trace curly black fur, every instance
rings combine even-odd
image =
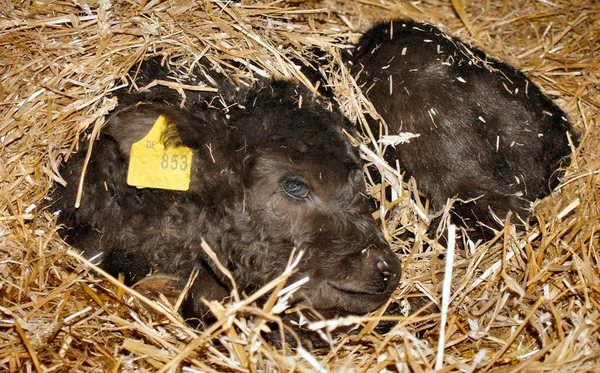
[[[54,208],[60,209],[60,222],[64,223],[66,240],[90,257],[101,253],[102,266],[112,274],[124,273],[129,284],[155,272],[176,276],[184,283],[195,267],[201,271],[182,309],[187,317],[202,317],[206,311],[200,299],[221,300],[230,294],[231,284],[200,247],[203,238],[212,247],[219,259],[231,272],[240,290],[250,293],[282,272],[294,248],[306,251],[293,280],[308,276],[310,280],[295,299],[327,315],[372,311],[387,300],[399,282],[400,262],[392,252],[368,210],[361,162],[356,151],[343,136],[342,128],[348,125],[342,115],[325,109],[323,104],[310,99],[311,94],[291,82],[272,81],[244,91],[225,85],[216,95],[187,91],[184,108],[178,108],[182,98],[178,92],[161,86],[142,93],[118,93],[120,103],[94,146],[85,181],[81,208],[74,208],[74,199],[86,152],[81,149],[60,171],[68,183],[66,188],[59,187],[53,192]],[[194,156],[190,190],[185,192],[151,189],[138,189],[125,184],[131,144],[144,137],[161,113],[172,123],[166,139],[175,139],[193,150]],[[143,85],[154,77],[165,78],[165,68],[152,59],[139,70],[138,84]],[[293,197],[283,187],[290,182],[306,184],[310,193],[304,198]]]
[[[421,134],[409,143],[396,146],[396,150],[387,154],[392,164],[398,159],[403,170],[410,176],[414,176],[422,190],[427,193],[434,207],[441,208],[449,198],[457,196],[463,200],[478,198],[475,202],[454,204],[455,221],[473,228],[477,221],[492,227],[496,226],[489,213],[489,209],[503,219],[509,210],[526,217],[531,201],[548,194],[557,181],[557,171],[570,151],[567,139],[568,132],[575,142],[576,137],[562,111],[541,93],[540,89],[521,72],[442,32],[433,26],[408,20],[397,20],[377,25],[363,35],[351,57],[352,71],[365,92],[387,124],[390,136],[404,131]],[[472,237],[485,236],[485,230],[480,228],[472,233]],[[372,121],[373,130],[378,131],[378,123]]]

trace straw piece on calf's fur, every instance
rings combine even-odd
[[[402,170],[416,179],[421,190],[427,193],[434,207],[439,209],[451,198],[457,196],[462,200],[477,199],[473,202],[457,202],[454,206],[455,222],[474,229],[470,238],[485,237],[490,231],[478,226],[478,222],[493,228],[497,227],[490,210],[503,220],[509,210],[525,218],[532,201],[547,195],[557,183],[557,170],[570,153],[567,132],[576,143],[576,137],[563,112],[555,105],[522,73],[474,48],[470,47],[432,26],[409,20],[398,20],[378,24],[363,35],[350,59],[353,73],[366,94],[387,124],[388,135],[409,132],[421,135],[407,143],[397,145],[395,150],[386,153],[391,165],[398,159]],[[374,119],[370,124],[376,133],[379,125]]]
[[[186,91],[185,107],[179,108],[182,97],[175,91],[161,86],[136,94],[120,93],[120,104],[94,146],[85,181],[81,208],[72,207],[86,152],[81,151],[60,171],[68,184],[66,188],[58,187],[52,195],[61,220],[68,228],[64,233],[67,241],[91,257],[101,253],[102,266],[113,274],[123,273],[130,284],[156,271],[179,278],[182,285],[195,267],[201,271],[182,307],[185,316],[202,318],[207,312],[200,299],[219,300],[230,295],[231,283],[203,251],[200,244],[205,239],[235,279],[238,289],[250,293],[282,272],[294,248],[306,251],[293,280],[308,276],[310,280],[295,299],[328,316],[367,312],[375,309],[387,300],[399,282],[400,262],[391,250],[368,210],[362,166],[357,153],[341,132],[346,120],[341,114],[326,110],[320,102],[311,100],[309,92],[290,82],[272,81],[246,91],[224,86],[218,95]],[[126,184],[127,166],[131,145],[146,135],[160,114],[168,117],[169,126],[163,135],[166,146],[183,145],[192,149],[193,155],[190,189],[184,192],[153,189],[137,189]],[[139,79],[140,84],[166,73],[155,59],[143,64]],[[214,106],[228,106],[227,114]]]

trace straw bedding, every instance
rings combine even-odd
[[[235,2],[224,1],[174,2],[145,1],[101,2],[71,1],[0,2],[0,154],[0,369],[6,371],[201,371],[205,372],[312,371],[539,371],[600,371],[599,175],[600,171],[600,8],[595,1],[445,1],[399,2],[386,0]],[[249,84],[258,76],[276,76],[310,82],[294,68],[291,59],[315,62],[315,49],[325,50],[331,57],[318,61],[345,113],[362,128],[365,136],[359,139],[366,160],[384,173],[387,182],[404,191],[394,203],[384,202],[376,214],[405,266],[402,281],[393,298],[404,311],[387,335],[375,328],[382,312],[312,324],[312,328],[331,340],[331,348],[317,350],[271,345],[260,332],[268,333],[267,321],[276,321],[285,309],[285,294],[280,292],[290,271],[283,268],[281,277],[255,294],[233,304],[210,304],[220,321],[206,330],[191,330],[178,317],[171,297],[143,294],[98,271],[58,238],[56,219],[45,198],[52,185],[63,183],[57,167],[76,149],[80,133],[97,133],[116,102],[109,92],[130,83],[125,74],[137,61],[149,55],[180,56],[190,64],[205,56],[236,84]],[[459,250],[441,245],[426,235],[428,207],[415,198],[419,185],[381,164],[381,148],[362,124],[373,112],[340,62],[340,49],[348,46],[376,19],[406,17],[433,23],[520,68],[566,111],[582,140],[556,192],[536,204],[535,212],[539,225],[517,235],[509,221],[495,239]],[[418,312],[412,299],[424,299],[437,305],[442,312]],[[368,177],[369,189],[376,200],[385,197],[377,177]],[[338,325],[355,325],[355,333],[336,337],[329,332]],[[254,302],[260,294],[272,294],[271,301],[259,308]]]

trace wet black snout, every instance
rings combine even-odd
[[[401,263],[395,254],[385,252],[381,253],[375,257],[375,265],[388,291],[393,291],[398,284],[400,279],[401,271]]]
[[[376,265],[379,270],[383,276],[384,278],[391,279],[398,277],[399,268],[395,268],[392,264],[391,265],[389,259],[383,258],[379,258]]]

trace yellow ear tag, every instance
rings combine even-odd
[[[160,115],[148,134],[141,140],[132,144],[130,156],[127,180],[127,184],[141,188],[153,188],[184,191],[189,190],[192,159],[193,154],[190,148],[184,146],[169,148],[165,148],[161,138],[163,133],[167,127],[167,121],[165,117]]]

